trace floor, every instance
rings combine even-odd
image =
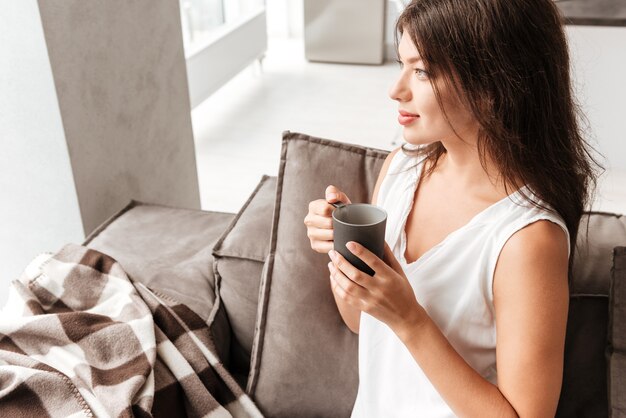
[[[401,127],[396,120],[397,105],[388,96],[387,92],[397,74],[397,63],[391,62],[381,65],[360,65],[317,63],[305,61],[303,42],[299,39],[269,39],[266,56],[263,61],[248,67],[192,111],[202,209],[234,213],[243,205],[264,174],[275,176],[278,172],[282,134],[285,130],[382,149],[390,150],[402,143]],[[597,195],[591,210],[626,213],[626,171],[606,171],[601,177]]]

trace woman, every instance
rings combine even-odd
[[[327,187],[326,198],[312,202],[305,221],[313,250],[329,253],[330,284],[340,313],[349,329],[359,334],[359,388],[352,417],[420,417],[555,416],[562,382],[564,347],[569,298],[568,285],[580,219],[597,181],[590,154],[576,118],[579,113],[571,91],[567,44],[557,8],[551,0],[412,0],[396,22],[396,43],[401,71],[389,94],[398,104],[406,144],[390,153],[376,181],[372,202],[388,210],[384,261],[357,244],[351,250],[375,271],[373,277],[360,272],[333,250],[332,202],[351,200],[335,186]]]

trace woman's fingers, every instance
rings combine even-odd
[[[309,228],[307,233],[310,240],[315,241],[333,241],[334,231],[331,229]]]
[[[332,218],[323,216],[316,214],[311,213],[307,215],[307,220],[306,224],[311,227],[323,229],[332,229],[333,225],[332,224]]]
[[[347,260],[338,252],[334,251],[334,255],[328,254],[332,261],[332,266],[339,272],[341,272],[344,277],[352,283],[346,283],[350,286],[354,288],[356,287],[360,288],[367,287],[368,279],[372,277],[362,272],[354,266]],[[349,289],[345,286],[341,286],[348,291]]]
[[[324,199],[318,199],[310,202],[309,207],[309,212],[307,217],[319,216],[328,220],[332,220],[332,213],[335,208],[331,203]]]
[[[336,202],[340,201],[346,203],[351,203],[350,199],[348,198],[346,194],[339,189],[333,185],[328,185],[325,191],[325,195],[326,199],[329,203],[332,202]]]
[[[314,250],[321,254],[328,254],[329,251],[333,249],[334,243],[331,241],[316,241]]]
[[[384,259],[383,261],[388,265],[395,271],[401,274],[403,274],[403,269],[393,253],[393,252],[386,242],[384,244]]]
[[[330,273],[331,279],[335,282],[337,286],[341,288],[341,293],[344,293],[343,298],[347,295],[356,298],[360,298],[364,289],[364,288],[350,279],[343,271],[338,268],[331,262],[328,262],[328,268]]]
[[[376,272],[372,275],[380,275],[393,269],[393,267],[389,265],[382,259],[373,253],[367,248],[357,242],[352,241],[346,244],[349,251],[357,257],[364,263]],[[393,254],[390,255],[393,257]]]

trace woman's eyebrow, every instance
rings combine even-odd
[[[409,57],[406,62],[409,63],[419,62],[422,61],[421,57],[417,56],[413,56],[415,57]],[[398,58],[402,60],[402,58],[400,57]]]

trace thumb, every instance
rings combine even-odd
[[[329,203],[334,202],[340,201],[344,203],[351,203],[350,199],[348,198],[346,194],[333,185],[329,185],[326,189],[325,194],[326,199]]]
[[[404,271],[403,271],[402,267],[391,250],[386,241],[385,240],[384,249],[384,254],[383,261],[393,269],[393,270],[402,275],[404,275]]]

